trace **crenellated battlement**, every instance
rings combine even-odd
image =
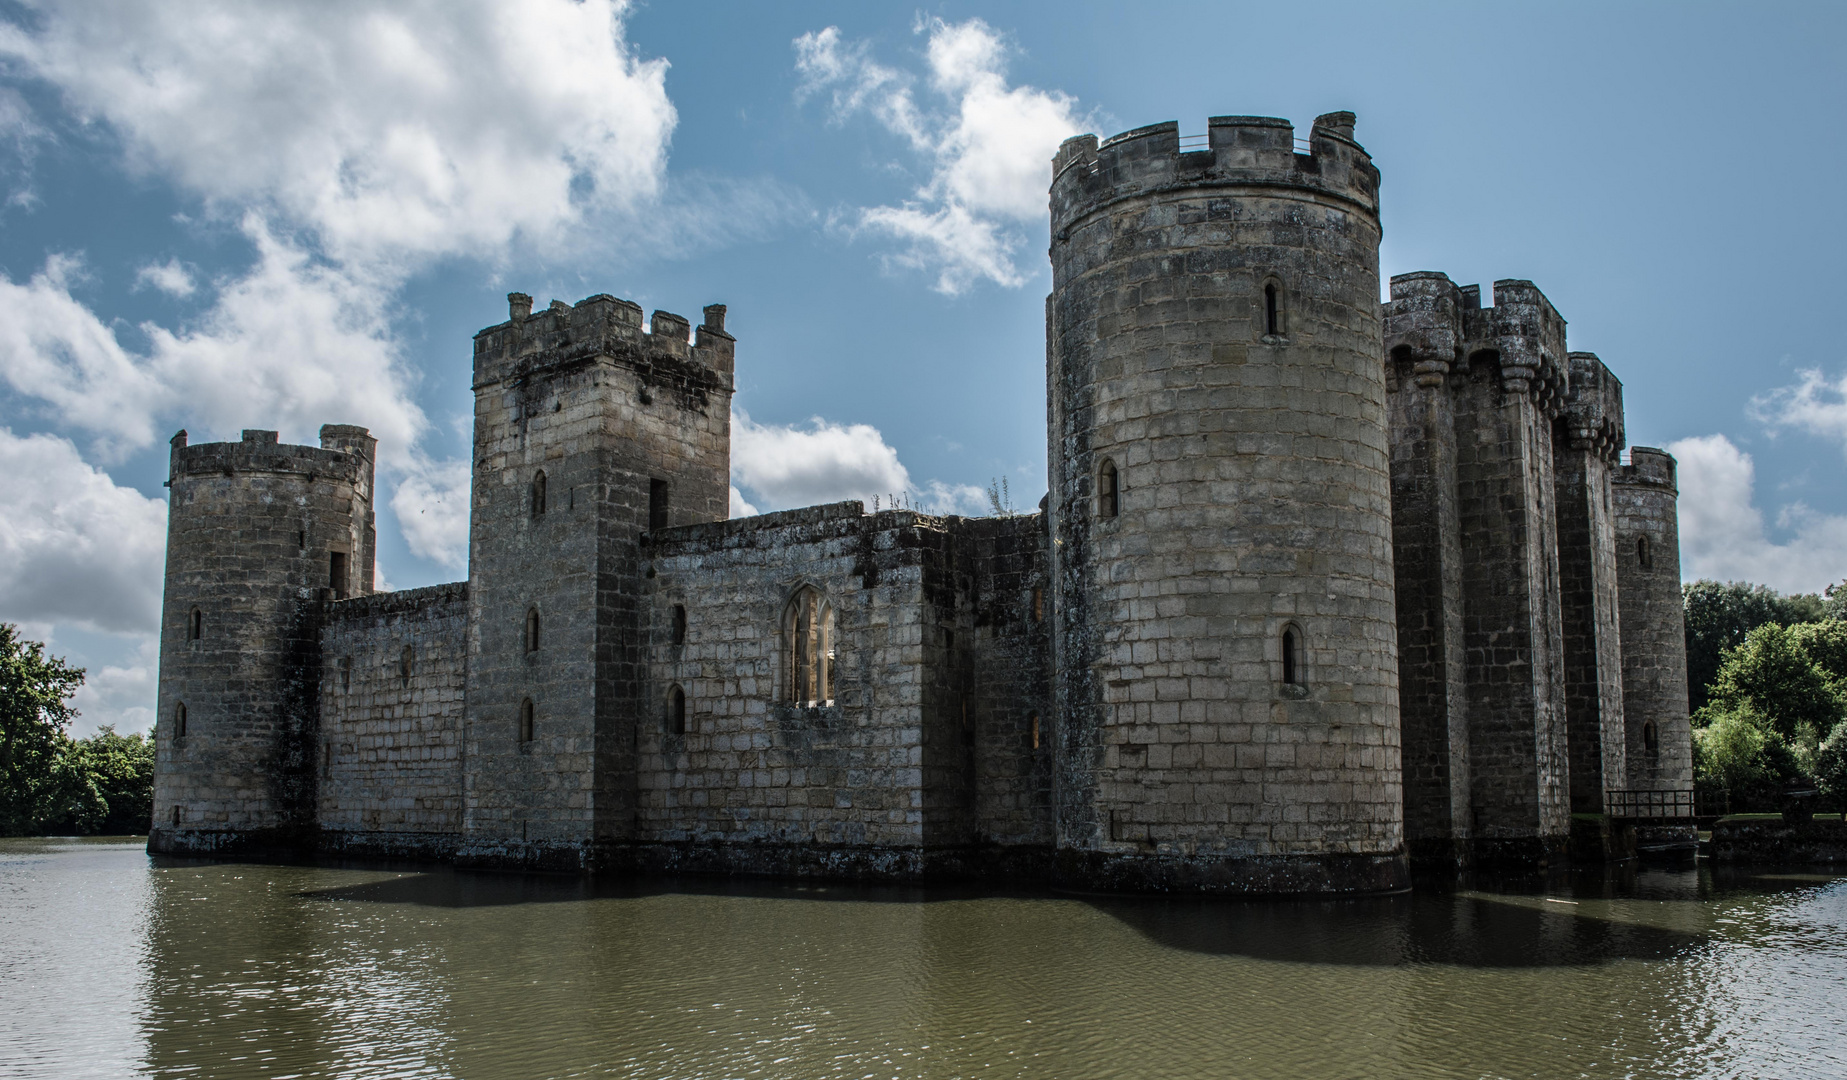
[[[1675,458],[1664,450],[1651,447],[1636,446],[1629,449],[1629,462],[1623,465],[1615,479],[1616,483],[1659,488],[1677,495],[1677,466]]]
[[[1051,227],[1056,240],[1075,222],[1119,200],[1180,187],[1267,187],[1307,189],[1364,214],[1377,215],[1379,174],[1365,150],[1352,138],[1354,114],[1344,112],[1321,115],[1311,130],[1307,153],[1299,152],[1291,121],[1269,117],[1225,116],[1209,118],[1204,146],[1185,146],[1174,121],[1133,129],[1101,141],[1091,133],[1065,140],[1054,157],[1051,193]]]
[[[1505,279],[1494,282],[1494,306],[1482,308],[1478,284],[1459,288],[1444,273],[1428,271],[1397,275],[1391,279],[1391,298],[1383,306],[1387,355],[1411,359],[1420,385],[1437,386],[1453,366],[1479,357],[1490,358],[1499,366],[1504,389],[1511,393],[1531,393],[1549,415],[1559,415],[1569,386],[1565,320],[1531,281]]]
[[[318,447],[280,443],[278,431],[244,429],[240,441],[189,445],[184,429],[171,439],[170,481],[186,477],[248,473],[298,474],[312,479],[318,477],[335,478],[351,483],[368,498],[376,441],[369,436],[366,428],[349,425],[327,425],[322,428],[322,445]]]
[[[645,329],[639,304],[606,294],[594,294],[573,305],[554,300],[546,309],[534,313],[530,295],[512,292],[509,296],[509,321],[485,328],[474,336],[474,383],[476,388],[552,366],[605,357],[641,370],[664,381],[730,391],[733,374],[735,339],[724,330],[725,305],[706,306],[703,323],[694,331],[688,318],[669,312],[655,310]]]
[[[1568,354],[1569,386],[1563,412],[1564,425],[1573,449],[1593,451],[1613,465],[1617,464],[1625,442],[1622,384],[1593,352],[1572,352]]]

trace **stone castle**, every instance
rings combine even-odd
[[[220,445],[173,440],[153,852],[390,855],[517,867],[789,874],[901,880],[965,875],[1084,888],[1225,892],[1348,892],[1404,888],[1412,867],[1603,858],[1691,838],[1691,766],[1672,457],[1625,443],[1620,383],[1594,354],[1568,351],[1564,319],[1531,282],[1498,280],[1489,298],[1436,272],[1401,275],[1379,301],[1379,173],[1354,137],[1351,113],[1318,118],[1305,142],[1284,119],[1216,117],[1203,137],[1182,138],[1175,123],[1067,140],[1053,162],[1047,339],[1048,497],[1035,515],[967,519],[842,503],[726,521],[734,341],[716,304],[700,325],[603,294],[541,310],[513,293],[509,319],[474,336],[475,415],[468,580],[398,593],[374,592],[374,442],[361,427],[324,426],[319,447],[285,445],[263,430]]]

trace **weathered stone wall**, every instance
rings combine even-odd
[[[1621,384],[1593,353],[1569,353],[1569,391],[1554,439],[1556,506],[1564,645],[1564,681],[1572,813],[1603,813],[1606,790],[1625,786],[1621,650],[1611,475],[1624,444]]]
[[[1036,514],[1009,518],[951,519],[956,554],[958,606],[969,624],[969,722],[973,744],[973,833],[977,843],[1050,848],[1054,840],[1051,803],[1053,750],[1050,667],[1051,635],[1046,518]]]
[[[1034,589],[1042,589],[1043,531],[1039,517],[972,521],[899,511],[868,515],[854,502],[655,532],[650,537],[647,581],[652,719],[639,732],[639,858],[678,867],[910,874],[968,859],[962,850],[977,841],[1007,845],[1045,844],[1049,841],[1049,747],[1032,748],[1032,721],[1046,714],[1044,624],[1031,618]],[[832,611],[832,698],[820,704],[791,700],[786,609],[800,589],[816,589]],[[674,731],[674,689],[685,694],[685,732]]]
[[[1455,359],[1461,355],[1461,292],[1440,272],[1394,276],[1384,314],[1386,341],[1390,349],[1389,380],[1394,566],[1398,637],[1406,829],[1410,855],[1421,862],[1454,864],[1466,858],[1471,818],[1467,682],[1463,618],[1461,529],[1457,501],[1457,450],[1453,392],[1448,382]]]
[[[468,603],[464,582],[393,593],[376,594],[330,604],[321,638],[318,822],[325,835],[323,841],[345,847],[363,846],[373,838],[361,834],[393,833],[448,838],[459,836],[462,823],[462,743]]]
[[[1622,466],[1614,482],[1616,552],[1619,589],[1627,775],[1629,788],[1654,790],[1691,788],[1693,782],[1686,658],[1678,539],[1676,463],[1671,455],[1655,448],[1633,447],[1629,464]]]
[[[728,511],[729,424],[734,341],[723,330],[724,308],[713,306],[692,344],[686,319],[658,311],[644,334],[639,306],[604,295],[532,314],[528,296],[512,294],[510,321],[476,335],[476,420],[472,502],[464,859],[572,866],[594,858],[597,847],[627,839],[634,829],[637,726],[644,708],[641,590],[638,545],[654,513],[670,525],[722,519]],[[527,640],[531,615],[540,622],[537,648]],[[535,482],[544,472],[544,506],[535,506]],[[530,738],[522,738],[522,716],[530,703]]]
[[[168,548],[162,618],[154,818],[149,848],[158,851],[260,849],[297,843],[313,826],[317,802],[314,790],[321,605],[326,597],[371,592],[372,441],[361,428],[324,427],[322,448],[279,444],[275,431],[245,431],[240,442],[188,446],[184,431],[172,441]]]
[[[1569,788],[1551,426],[1565,388],[1564,323],[1538,289],[1523,281],[1496,281],[1493,308],[1479,308],[1477,291],[1462,289],[1466,368],[1456,380],[1459,516],[1463,557],[1464,635],[1470,723],[1471,845],[1477,859],[1539,860],[1562,854],[1569,835]]]
[[[1072,873],[1094,883],[1237,890],[1380,888],[1401,881],[1404,862],[1388,448],[1378,289],[1377,171],[1352,136],[1352,114],[1329,114],[1313,126],[1309,154],[1297,154],[1287,121],[1236,116],[1210,119],[1206,149],[1182,153],[1175,123],[1136,129],[1100,145],[1092,135],[1066,141],[1054,162],[1048,379],[1058,693],[1057,839]],[[1120,476],[1120,512],[1112,516],[1098,498],[1106,463]],[[1298,641],[1294,684],[1284,681],[1284,633]]]

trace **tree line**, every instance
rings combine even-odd
[[[1696,780],[1702,805],[1732,812],[1769,812],[1781,809],[1789,790],[1815,789],[1823,809],[1847,810],[1847,581],[1818,594],[1784,595],[1759,584],[1703,580],[1682,586]]]
[[[84,669],[69,666],[63,659],[47,656],[43,644],[21,638],[15,625],[0,623],[0,836],[35,835],[145,835],[151,823],[154,763],[153,735],[120,735],[107,725],[88,738],[70,739],[67,729],[77,713],[69,701],[84,681]]]

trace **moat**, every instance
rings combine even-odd
[[[1175,901],[667,879],[628,884],[418,867],[306,867],[149,858],[139,841],[0,840],[0,1076],[117,1077],[1242,1077],[1815,1077],[1847,1075],[1847,877],[1625,867],[1583,876],[1348,901]]]

